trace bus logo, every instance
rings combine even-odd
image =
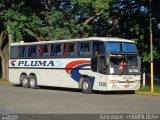
[[[11,63],[12,66],[16,66],[15,65],[16,60],[12,60]]]
[[[10,62],[13,67],[53,67],[54,65],[54,61],[52,60],[21,60],[15,61],[17,60],[13,60]]]
[[[45,61],[38,60],[35,60],[31,61],[19,61],[18,66],[54,66],[54,63],[51,59],[50,61],[44,60]]]

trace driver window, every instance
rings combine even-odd
[[[105,49],[104,44],[103,42],[99,42],[95,41],[94,43],[93,41],[93,55],[96,56],[100,54],[104,54],[105,53]]]

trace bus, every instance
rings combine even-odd
[[[26,88],[31,88],[35,89],[39,86],[46,86],[68,88],[72,88],[81,89],[83,93],[90,93],[94,90],[101,91],[134,91],[140,89],[141,71],[141,62],[135,42],[130,40],[117,38],[107,37],[91,37],[89,38],[74,39],[64,40],[57,40],[36,42],[24,43],[11,43],[10,47],[9,64],[9,79],[11,83],[15,84],[19,84]]]

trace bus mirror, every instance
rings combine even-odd
[[[109,56],[106,56],[106,66],[109,66],[110,60]]]

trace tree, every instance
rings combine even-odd
[[[0,27],[1,25],[0,30],[0,55],[2,67],[2,78],[6,79],[7,77],[7,72],[8,74],[7,69],[7,62],[8,64],[7,59],[8,54],[4,54],[9,52],[6,51],[6,47],[4,46],[6,46],[8,41],[7,38],[7,29],[5,29],[5,25],[3,21],[3,17],[2,19],[3,15],[3,12],[6,6],[6,2],[3,0],[0,2],[0,10],[2,10],[2,12],[0,12]]]
[[[27,13],[26,11],[30,9],[26,9],[22,10],[22,9],[24,5],[23,1],[17,2],[19,1],[13,0],[15,1],[10,1],[2,0],[0,4],[0,10],[1,8],[0,17],[0,26],[1,24],[0,33],[0,54],[2,65],[2,79],[6,79],[8,78],[8,74],[7,70],[8,66],[8,44],[9,44],[15,41],[20,41],[25,39],[23,39],[26,35],[26,34],[33,37],[38,38],[35,33],[30,28],[34,26],[29,26],[29,23],[36,24],[33,22],[38,20],[36,19],[35,21],[36,16],[32,15],[29,17],[28,18],[26,14],[21,14],[24,13],[22,12]],[[7,37],[8,35],[8,39]]]
[[[149,29],[149,12],[150,10],[149,1],[141,0],[142,1],[136,0],[112,0],[112,2],[110,2],[110,11],[109,13],[110,25],[107,29],[106,31],[109,36],[114,36],[126,38],[130,39],[135,40],[138,46],[139,52],[142,57],[143,62],[149,62],[150,58],[149,56],[150,52],[150,48],[149,50],[150,45],[149,34],[150,36]],[[160,16],[159,16],[158,12],[160,9],[160,1],[152,0],[152,10],[153,24],[154,28],[153,26],[154,48],[154,58],[160,58],[160,52],[157,50],[159,49],[160,29],[157,27],[160,22],[159,20]],[[108,17],[106,20],[107,21]]]
[[[22,41],[28,42],[46,40],[77,38],[95,36],[104,37],[106,36],[119,37],[131,39],[136,41],[138,46],[139,52],[142,57],[143,62],[149,62],[149,32],[149,14],[150,9],[149,5],[149,1],[144,0],[138,1],[140,0],[20,0],[1,0],[0,3],[0,37],[0,56],[2,60],[2,66],[7,66],[5,62],[8,58],[7,57],[6,51],[8,47],[8,43],[19,41],[24,40]],[[159,47],[160,41],[160,17],[159,13],[160,9],[160,1],[156,0],[152,0],[153,33],[154,41],[154,57],[159,60],[160,56]],[[3,70],[4,75],[6,70]]]

